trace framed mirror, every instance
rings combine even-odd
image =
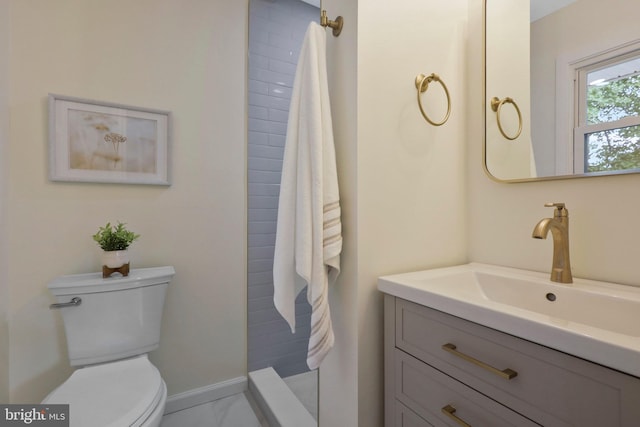
[[[636,23],[640,12],[640,2],[632,0],[614,0],[604,3],[598,0],[485,0],[485,133],[484,162],[487,172],[497,180],[510,182],[633,173],[640,173],[640,26]]]

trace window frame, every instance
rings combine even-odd
[[[587,79],[588,74],[592,71],[610,67],[634,59],[640,59],[640,41],[636,49],[629,52],[626,48],[621,54],[617,49],[598,55],[592,62],[583,65],[575,69],[576,94],[575,94],[573,139],[574,167],[574,173],[589,173],[587,169],[586,149],[587,137],[592,134],[610,130],[619,129],[634,126],[640,126],[640,116],[627,116],[618,120],[607,122],[593,123],[591,124],[587,123],[587,111],[588,93],[589,87]]]
[[[556,61],[556,175],[564,175],[585,174],[584,155],[584,136],[582,136],[581,144],[576,144],[577,136],[584,135],[582,127],[577,132],[578,124],[578,116],[580,112],[578,96],[580,82],[578,81],[577,70],[602,64],[609,60],[616,62],[615,58],[621,58],[627,55],[632,55],[636,51],[640,57],[640,38],[607,49],[603,49],[595,53],[591,52],[580,55],[561,55]]]

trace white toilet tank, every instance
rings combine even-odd
[[[102,279],[102,273],[95,273],[63,276],[55,279],[48,284],[49,291],[56,297],[58,304],[71,302],[72,298],[81,298],[79,305],[68,305],[59,309],[63,318],[70,362],[71,366],[82,366],[111,361],[146,353],[158,347],[161,327],[161,321],[166,290],[175,272],[172,266],[150,268],[132,269],[127,277],[117,276]]]

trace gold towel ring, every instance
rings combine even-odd
[[[523,125],[522,116],[519,108],[515,101],[509,97],[505,97],[502,101],[497,97],[493,97],[491,101],[491,107],[494,112],[496,112],[496,117],[499,130],[504,137],[509,140],[513,140],[517,139],[520,135],[522,130]],[[507,103],[511,103],[514,107],[517,113],[519,126],[515,136],[508,136],[504,131],[501,124],[500,113],[502,106]]]
[[[418,75],[415,80],[415,85],[417,89],[417,99],[420,111],[423,116],[427,122],[435,126],[440,126],[444,124],[448,119],[450,115],[451,109],[451,101],[449,92],[447,87],[437,74],[433,73],[428,76],[421,74]],[[445,92],[447,99],[447,110],[446,114],[444,118],[441,122],[435,122],[430,119],[425,112],[422,105],[421,98],[421,93],[425,93],[428,88],[429,83],[433,81],[439,82],[442,86]]]

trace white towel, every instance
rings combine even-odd
[[[310,338],[306,362],[311,370],[317,368],[334,343],[328,299],[328,285],[333,282],[339,273],[342,244],[339,196],[326,67],[326,34],[324,29],[313,21],[307,29],[296,71],[290,107],[281,181],[273,271],[274,283],[274,305],[295,333],[295,297],[307,285],[307,298],[312,308]]]

